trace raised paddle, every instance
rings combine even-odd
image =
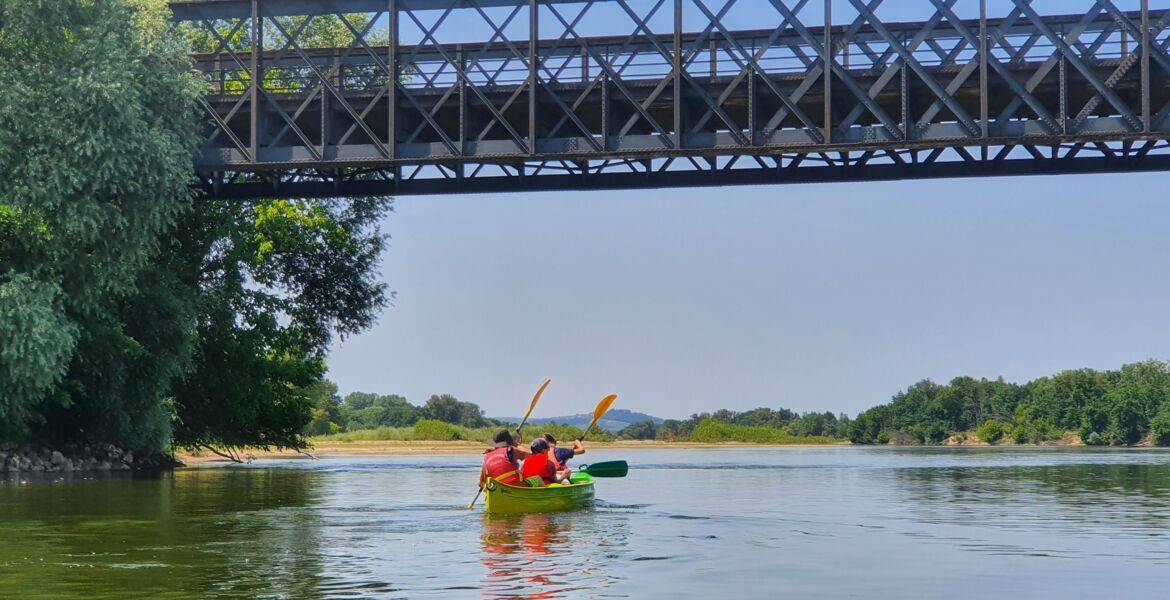
[[[593,414],[594,415],[592,420],[584,431],[580,439],[583,440],[590,430],[595,426],[605,413],[606,413],[617,398],[616,394],[610,394],[603,398],[598,404]]]
[[[536,392],[531,402],[520,423],[515,430],[518,437],[521,429],[533,411],[537,403],[550,382],[550,379],[546,378],[542,383]],[[483,491],[483,487],[479,487],[477,493],[471,502],[467,505],[467,509],[472,509],[474,505]]]
[[[585,465],[578,469],[578,473],[585,473],[593,477],[613,478],[624,477],[628,474],[629,467],[627,461],[623,460],[617,460],[615,461],[608,461]]]
[[[519,435],[522,428],[533,411],[536,405],[547,386],[549,385],[551,380],[546,378],[535,393],[533,398],[519,425],[517,427],[515,431]]]

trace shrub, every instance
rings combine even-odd
[[[996,444],[1007,434],[1009,427],[1005,424],[999,421],[987,420],[977,429],[976,434],[981,440],[989,444]]]
[[[716,421],[712,419],[705,419],[698,424],[688,437],[689,441],[709,443],[726,442],[730,441],[754,443],[810,443],[814,444],[831,443],[831,439],[821,436],[813,436],[801,437],[793,436],[780,429],[763,426],[749,426],[737,425]]]
[[[424,419],[415,423],[411,431],[411,439],[416,440],[445,441],[463,440],[471,437],[464,434],[459,427],[441,421],[430,419]]]
[[[314,438],[314,442],[337,442],[370,441],[404,440],[412,439],[412,430],[408,428],[380,427],[376,428],[366,429],[344,432],[332,433],[328,435],[321,435]]]
[[[1150,428],[1152,435],[1153,444],[1157,446],[1170,446],[1170,405],[1164,405],[1150,422]]]

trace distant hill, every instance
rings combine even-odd
[[[625,409],[612,409],[599,421],[598,426],[612,432],[618,431],[632,424],[647,421],[652,421],[656,424],[661,424],[663,419],[646,414]],[[540,418],[530,418],[528,424],[536,424],[553,422],[571,425],[583,428],[589,424],[593,417],[592,413]],[[518,423],[521,419],[517,417],[491,417],[496,420],[507,423]]]

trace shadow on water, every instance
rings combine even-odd
[[[9,478],[0,482],[0,590],[20,590],[19,598],[125,598],[129,589],[137,595],[157,597],[254,597],[267,594],[307,594],[316,586],[321,567],[316,550],[321,525],[310,508],[315,501],[318,476],[307,472],[209,469],[148,476],[135,474]]]
[[[900,482],[898,489],[907,496],[908,516],[929,523],[969,524],[974,523],[990,524],[1000,528],[1059,531],[1065,533],[1085,533],[1107,527],[1114,537],[1158,537],[1170,524],[1170,464],[1069,464],[1057,465],[1002,467],[994,466],[897,469],[892,471]]]
[[[500,517],[483,516],[482,550],[481,561],[486,572],[480,589],[486,597],[554,598],[571,596],[586,590],[595,596],[605,596],[604,592],[622,580],[611,568],[615,562],[628,560],[629,521],[627,515],[596,510],[561,513],[520,515]]]

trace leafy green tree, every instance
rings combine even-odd
[[[1055,376],[1042,378],[1032,383],[1031,406],[1031,418],[1049,427],[1065,431],[1077,429],[1081,423],[1081,413],[1085,406],[1106,394],[1106,379],[1102,373],[1089,369],[1063,371]]]
[[[230,453],[248,447],[304,448],[303,428],[310,419],[314,403],[305,390],[324,377],[324,358],[333,336],[354,334],[369,326],[386,301],[385,285],[376,280],[376,267],[385,239],[377,225],[390,206],[387,198],[362,198],[324,202],[283,200],[203,202],[175,232],[201,261],[178,260],[198,293],[197,340],[193,372],[175,389],[175,442],[187,447],[223,447]]]
[[[1152,443],[1157,446],[1170,446],[1170,405],[1163,405],[1150,423],[1150,428],[1152,436]]]
[[[639,440],[651,440],[657,437],[658,429],[653,421],[644,421],[631,424],[619,431],[616,436],[620,439]]]
[[[0,435],[7,439],[113,442],[133,449],[158,450],[171,440],[182,447],[223,447],[230,456],[243,447],[302,447],[305,428],[319,402],[313,391],[324,375],[324,355],[332,338],[362,331],[386,302],[385,286],[376,280],[376,264],[385,239],[376,225],[390,207],[386,197],[324,202],[269,200],[249,202],[190,201],[191,155],[200,137],[197,104],[206,84],[190,72],[185,41],[169,25],[165,0],[0,1],[0,197]]]
[[[683,421],[672,419],[666,419],[663,423],[659,425],[656,439],[667,441],[676,441],[687,437],[693,428],[693,422],[688,420]]]
[[[337,385],[325,378],[311,385],[305,390],[313,406],[311,413],[311,419],[305,428],[305,434],[310,435],[323,435],[335,433],[342,431],[344,420],[340,404]]]
[[[1081,422],[1079,434],[1083,442],[1088,445],[1100,445],[1104,443],[1110,426],[1109,406],[1106,398],[1102,397],[1088,402],[1082,411]]]
[[[471,428],[484,427],[493,424],[485,418],[480,408],[474,403],[460,401],[451,395],[445,394],[441,395],[432,395],[428,400],[423,408],[424,413],[427,418]]]
[[[1146,423],[1143,413],[1143,404],[1141,398],[1136,396],[1119,395],[1110,403],[1110,412],[1112,441],[1116,445],[1131,445],[1140,441],[1144,433]]]
[[[199,138],[196,104],[203,85],[189,71],[185,48],[169,30],[155,2],[63,0],[46,1],[0,0],[0,149],[0,345],[0,433],[10,438],[25,436],[70,441],[117,441],[127,446],[157,448],[167,440],[169,416],[160,391],[181,374],[190,345],[167,339],[182,327],[158,322],[145,313],[152,310],[169,318],[190,315],[181,298],[172,303],[161,297],[172,281],[142,273],[158,251],[159,240],[190,207],[191,154]]]
[[[346,415],[346,425],[349,430],[366,429],[381,427],[409,427],[422,418],[422,410],[408,403],[404,397],[396,395],[381,395],[354,391],[343,400],[343,411]]]

